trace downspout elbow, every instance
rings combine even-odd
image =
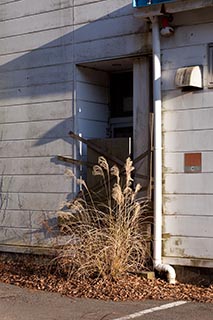
[[[173,267],[167,264],[163,264],[159,263],[159,264],[154,265],[154,267],[157,271],[161,273],[162,272],[166,273],[167,275],[167,280],[169,283],[170,284],[175,284],[176,282],[176,273]]]

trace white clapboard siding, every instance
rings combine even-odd
[[[60,65],[30,69],[6,72],[2,73],[0,79],[0,90],[14,88],[28,87],[31,86],[47,84],[55,83],[59,83],[63,82],[72,81],[73,77],[73,71],[69,64]]]
[[[55,212],[45,212],[29,210],[7,210],[7,211],[6,215],[4,210],[0,210],[0,221],[1,227],[8,228],[26,228],[30,229],[31,228],[36,229],[41,228],[49,221],[50,224],[52,221],[52,227],[54,222],[56,222],[57,217],[56,216]]]
[[[177,23],[174,36],[168,39],[162,39],[161,43],[162,53],[163,125],[163,148],[164,152],[163,159],[163,215],[163,262],[171,264],[208,267],[213,267],[213,253],[212,249],[213,241],[212,227],[213,223],[213,186],[212,182],[213,166],[213,130],[212,126],[213,106],[213,91],[206,88],[208,75],[207,66],[208,59],[207,54],[207,44],[213,41],[209,31],[212,27],[212,9],[211,13],[203,10],[192,13],[192,20],[188,13],[180,13],[175,18]],[[203,68],[203,79],[204,89],[197,91],[183,91],[175,86],[175,77],[177,68],[200,64]],[[202,153],[201,173],[192,174],[184,172],[184,153]]]
[[[193,152],[198,150],[203,151],[211,151],[212,149],[213,134],[213,130],[203,130],[199,131],[185,131],[177,132],[179,131],[173,132],[164,132],[164,145],[165,151],[174,152],[180,151],[183,152]]]
[[[57,161],[56,157],[52,156],[54,157],[38,157],[26,158],[28,157],[22,158],[0,158],[0,167],[2,171],[2,174],[7,175],[33,175],[38,175],[42,174],[43,175],[48,174],[48,175],[52,174],[54,175],[63,174],[65,171],[66,166],[68,166],[68,164],[63,162]]]
[[[98,19],[102,19],[106,16],[107,17],[111,17],[111,16],[115,17],[123,15],[132,14],[133,14],[134,10],[132,7],[132,4],[130,0],[109,0],[107,1],[91,2],[82,6],[75,6],[74,11],[74,20],[75,24],[83,23],[86,22],[95,21]]]
[[[79,100],[83,101],[87,101],[96,103],[100,103],[107,104],[108,102],[108,92],[106,87],[102,86],[95,85],[91,83],[91,84],[84,82],[78,82],[77,85],[77,92],[79,93],[78,96]]]
[[[164,214],[169,215],[191,215],[196,221],[196,216],[212,216],[213,201],[213,197],[212,194],[195,194],[197,195],[191,194],[165,194],[163,197],[163,201],[164,205],[163,210],[164,210]]]
[[[164,153],[164,172],[167,173],[184,173],[184,154],[183,152],[179,152],[177,153]],[[208,173],[213,173],[213,151],[211,152],[202,152],[202,172],[205,173],[210,172]]]
[[[0,131],[1,141],[11,140],[38,139],[44,139],[42,138],[49,139],[53,138],[60,139],[67,138],[69,132],[73,127],[73,120],[68,118],[64,120],[48,120],[32,122],[16,123],[4,124],[0,124]]]
[[[184,26],[176,28],[175,32],[173,37],[167,38],[162,39],[161,45],[163,50],[172,48],[177,47],[181,47],[197,45],[211,43],[212,41],[212,37],[211,32],[208,31],[211,30],[213,26],[213,22],[210,23],[206,24],[201,24],[197,23],[196,25],[190,26]]]
[[[23,122],[37,121],[52,120],[58,120],[70,118],[72,114],[72,101],[56,101],[54,102],[45,102],[34,104],[7,106],[1,106],[0,111],[0,123],[3,124]]]
[[[0,5],[8,4],[9,3],[21,1],[22,0],[2,0]]]
[[[213,107],[213,90],[208,90],[208,89],[200,91],[188,92],[182,92],[181,89],[177,89],[179,90],[168,91],[164,91],[163,94],[163,109],[166,110],[179,110],[186,109],[186,110],[190,109]]]
[[[199,21],[199,23],[211,23],[212,21],[212,11],[208,6],[207,8],[203,8],[198,10],[190,11],[190,20],[189,17],[185,12],[180,12],[176,14],[175,13],[175,18],[174,22],[176,27],[178,26],[189,25],[197,25]]]
[[[206,45],[207,44],[200,44],[202,45],[187,46],[163,50],[162,57],[162,68],[165,72],[165,70],[170,70],[170,69],[174,70],[183,66],[200,65],[207,64]],[[181,57],[181,59],[177,59],[177,57]]]
[[[57,160],[57,155],[67,155],[74,158],[80,153],[72,145],[78,146],[75,141],[67,135],[70,130],[83,134],[83,138],[105,138],[107,134],[109,113],[109,84],[108,74],[94,69],[75,67],[80,63],[104,59],[113,59],[127,55],[135,55],[150,51],[151,45],[151,33],[145,34],[146,23],[134,18],[131,0],[76,1],[66,0],[34,0],[10,1],[2,0],[0,4],[0,137],[0,159],[2,186],[2,207],[0,213],[0,238],[2,242],[1,249],[17,251],[32,246],[42,246],[51,244],[51,239],[41,224],[44,218],[49,220],[42,212],[57,211],[67,199],[75,196],[76,188],[73,181],[64,176],[65,165]],[[86,149],[84,145],[82,156],[86,156]]]
[[[195,220],[193,215],[189,216],[179,215],[181,216],[175,215],[171,215],[164,217],[163,232],[163,233],[173,235],[171,236],[191,237],[212,238],[212,236],[213,216],[197,216]]]
[[[3,193],[10,192],[18,192],[22,193],[27,192],[31,193],[35,192],[50,193],[61,192],[68,193],[71,188],[71,180],[64,175],[17,175],[9,176],[3,175],[5,176],[0,177],[1,183],[1,190]]]
[[[93,138],[105,138],[107,133],[109,110],[108,104],[109,102],[109,79],[107,73],[102,71],[97,71],[93,69],[79,67],[77,71],[77,97],[78,123],[79,133],[83,135],[83,137],[92,139]]]
[[[79,98],[80,107],[78,111],[78,117],[84,120],[86,119],[90,120],[103,121],[104,118],[106,120],[109,116],[109,109],[107,104],[101,103],[97,103],[81,100]],[[91,109],[93,109],[93,112],[91,112]]]
[[[98,71],[94,69],[78,67],[77,74],[77,83],[76,87],[77,97],[77,123],[78,133],[82,136],[87,139],[102,138],[106,138],[107,134],[109,114],[109,77],[107,73],[103,71]],[[80,155],[83,160],[87,160],[87,149],[85,144],[80,144]],[[83,171],[83,176],[86,176],[86,172]]]
[[[32,33],[21,35],[17,35],[11,36],[7,38],[0,39],[0,55],[11,54],[19,52],[23,52],[40,48],[45,47],[43,48],[54,47],[73,43],[73,25],[68,27],[58,28],[49,30]]]
[[[3,200],[3,204],[1,209],[4,210],[6,216],[8,210],[14,210],[33,211],[42,212],[51,211],[55,211],[61,208],[66,200],[66,195],[68,194],[63,192],[51,193],[36,192],[32,193],[25,193],[17,192],[13,193],[5,192],[7,193],[2,193]],[[70,196],[74,196],[74,194],[68,193]]]
[[[166,131],[172,131],[191,130],[212,129],[213,108],[204,108],[204,107],[200,109],[194,109],[179,111],[167,111],[163,113],[163,130]]]
[[[36,229],[14,228],[1,228],[0,231],[0,239],[1,245],[24,246],[41,246],[46,247],[44,246],[49,246],[49,247],[57,244],[57,237],[52,233],[47,231],[43,228],[44,229]]]
[[[73,60],[73,48],[72,44],[69,44],[61,46],[59,44],[58,46],[36,49],[32,51],[27,51],[23,53],[13,53],[6,55],[2,55],[0,61],[0,73],[4,73],[6,71],[12,71],[26,69],[30,69],[38,67],[58,65],[60,64],[71,63]]]
[[[174,237],[176,236],[169,238],[171,239],[164,240],[163,244],[163,248],[164,256],[171,257],[178,257],[196,259],[213,259],[213,238],[203,238],[199,237],[195,238],[191,237]]]
[[[67,9],[38,14],[36,15],[26,16],[15,20],[0,21],[0,38],[4,38],[6,37],[18,35],[35,32],[43,30],[47,30],[57,28],[68,26],[72,24],[73,18],[73,8],[65,8]]]
[[[61,101],[67,100],[71,100],[73,96],[72,88],[74,84],[71,82],[63,82],[65,83],[50,84],[46,84],[29,87],[16,88],[0,90],[0,106],[20,105],[34,103],[50,102],[53,101],[53,102],[63,100]]]
[[[105,121],[98,121],[94,119],[91,120],[87,119],[83,119],[79,118],[78,123],[79,128],[81,128],[80,131],[80,133],[84,136],[82,137],[87,137],[87,139],[100,138],[106,137],[107,133],[107,122]]]
[[[151,45],[151,34],[147,35],[148,34],[140,34],[125,35],[121,37],[117,37],[104,39],[95,40],[91,42],[90,41],[81,43],[75,45],[75,58],[78,63],[85,61],[96,60],[101,60],[108,59],[111,57],[130,55],[135,55],[135,54],[139,55],[139,53],[146,53],[150,51]]]
[[[212,259],[194,258],[189,258],[191,257],[186,258],[172,257],[163,257],[162,260],[163,263],[166,264],[176,265],[189,266],[197,267],[212,268]]]
[[[6,141],[2,142],[0,140],[0,158],[17,157],[37,157],[50,156],[54,157],[57,155],[72,155],[73,151],[72,140],[67,139],[67,141],[60,139],[42,139],[41,141],[31,140]]]
[[[1,0],[0,6],[0,8],[1,16],[0,14],[1,21],[20,18],[20,17],[33,16],[45,12],[49,12],[66,8],[71,7],[73,4],[73,0],[60,0],[62,1],[54,0],[36,0],[36,6],[34,5],[29,5],[29,0],[14,0],[16,1],[7,0],[9,1]],[[2,5],[4,4],[7,3],[7,6],[1,6]]]
[[[116,18],[107,17],[107,19],[99,20],[93,22],[88,25],[88,23],[74,25],[74,30],[76,36],[75,41],[76,43],[88,41],[88,34],[84,31],[87,30],[90,34],[90,40],[104,39],[111,38],[117,36],[122,36],[126,34],[130,34],[142,32],[146,27],[143,20],[137,19],[132,15],[125,16],[121,16]]]
[[[78,71],[76,74],[76,81],[82,83],[95,84],[100,86],[105,87],[109,80],[109,76],[107,72],[104,72],[100,70],[94,70],[94,69],[82,66],[78,66]]]
[[[171,193],[180,194],[213,194],[213,173],[195,173],[189,174],[191,173],[183,174],[166,174],[164,175],[165,183],[165,193],[167,194]]]

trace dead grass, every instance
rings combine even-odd
[[[102,201],[96,200],[100,194],[93,194],[88,188],[85,181],[79,180],[73,175],[72,171],[67,170],[67,175],[74,179],[83,186],[82,196],[66,204],[68,210],[59,212],[59,218],[63,221],[61,229],[64,233],[70,235],[69,239],[59,252],[57,259],[58,263],[68,271],[70,276],[82,277],[98,277],[105,278],[109,277],[115,279],[129,272],[139,272],[144,269],[147,258],[148,251],[147,246],[147,235],[142,228],[147,208],[147,201],[136,198],[140,189],[139,183],[133,188],[131,174],[134,169],[132,165],[132,161],[128,158],[125,165],[125,179],[122,179],[118,167],[114,166],[110,169],[108,164],[105,158],[99,156],[98,163],[93,169],[93,174],[100,177],[104,188],[102,192]],[[111,182],[111,177],[114,177],[114,183]]]

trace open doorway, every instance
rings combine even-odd
[[[134,159],[140,158],[135,166],[139,177],[138,182],[147,190],[149,186],[150,174],[150,120],[149,116],[151,108],[150,103],[150,61],[149,57],[132,58],[134,57],[116,60],[95,62],[86,63],[77,67],[76,101],[77,111],[77,124],[78,134],[98,145],[107,153],[117,157],[124,162],[129,155]],[[85,161],[95,160],[94,158],[85,146],[81,147],[79,157]],[[96,153],[95,158],[99,157]],[[124,144],[121,140],[126,141]]]

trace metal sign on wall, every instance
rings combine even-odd
[[[175,0],[133,0],[133,7],[140,7],[147,6],[155,4],[164,3],[173,1]]]

